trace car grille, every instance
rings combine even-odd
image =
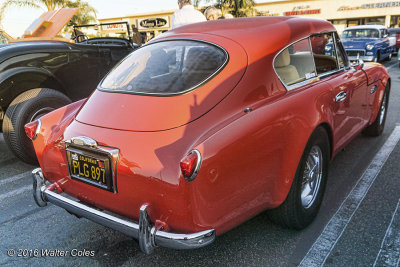
[[[365,51],[363,50],[346,50],[346,54],[347,52],[348,56],[357,57],[359,54],[359,56],[363,56],[365,55]]]

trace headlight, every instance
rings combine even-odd
[[[374,47],[375,46],[371,44],[367,44],[369,45],[366,45],[366,49],[368,50],[372,50]]]
[[[329,51],[328,52],[332,50],[332,47],[330,46],[325,46],[325,51]]]

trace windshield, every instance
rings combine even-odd
[[[342,36],[343,39],[350,38],[379,38],[379,31],[375,29],[353,29],[351,30],[347,30],[343,31]]]
[[[129,24],[125,22],[120,22],[122,23],[108,23],[96,25],[95,24],[91,25],[83,25],[75,26],[73,27],[74,35],[84,35],[88,37],[89,38],[99,38],[106,37],[121,38],[128,39],[129,37]]]
[[[99,88],[109,91],[128,92],[126,93],[153,95],[174,95],[186,92],[205,82],[223,67],[227,60],[227,55],[225,51],[218,47],[210,44],[196,41],[183,41],[167,41],[151,44],[134,51],[114,68],[105,78]]]

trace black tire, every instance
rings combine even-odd
[[[364,129],[363,134],[367,135],[368,136],[372,136],[376,137],[381,135],[384,129],[386,119],[387,115],[388,107],[390,92],[390,87],[389,83],[387,83],[382,101],[380,106],[379,111],[375,120],[373,123]]]
[[[392,57],[392,53],[391,51],[386,59],[386,61],[391,61]]]
[[[374,62],[380,62],[380,51],[377,51],[377,54],[375,58],[374,57]]]
[[[35,150],[34,152],[32,141],[27,137],[24,129],[24,125],[29,122],[39,118],[43,115],[53,110],[71,103],[70,99],[62,93],[55,90],[44,88],[37,88],[25,92],[17,96],[11,103],[7,109],[5,115],[3,122],[3,135],[6,143],[15,156],[25,162],[33,165],[37,165],[37,160]]]
[[[323,197],[325,189],[328,172],[328,168],[330,156],[330,148],[328,136],[326,130],[322,127],[318,127],[313,133],[309,139],[299,163],[291,188],[285,201],[277,208],[268,211],[269,218],[274,222],[284,227],[296,229],[302,229],[309,225],[313,221],[319,210]],[[319,186],[316,185],[316,190],[314,196],[308,205],[305,204],[301,194],[303,189],[307,184],[304,179],[307,169],[307,163],[312,157],[312,151],[317,149],[319,149],[322,161],[321,165],[321,175],[315,177],[320,177],[319,181]]]

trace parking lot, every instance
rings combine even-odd
[[[398,266],[400,258],[400,141],[400,69],[395,57],[389,62],[385,62],[392,79],[392,87],[387,120],[384,134],[377,138],[366,137],[361,135],[349,144],[343,152],[339,153],[330,165],[327,188],[320,212],[312,225],[302,231],[288,230],[275,225],[269,221],[265,213],[261,214],[221,236],[211,245],[201,249],[189,251],[177,251],[159,247],[152,255],[146,256],[140,251],[137,241],[131,239],[118,232],[103,227],[84,219],[78,219],[59,208],[50,204],[44,208],[37,207],[32,198],[32,181],[30,173],[34,167],[21,162],[13,156],[6,146],[0,133],[0,235],[2,239],[0,246],[0,266],[49,266],[53,265],[98,266],[120,265],[125,266],[172,266],[179,265],[196,266],[200,265],[265,266]]]

